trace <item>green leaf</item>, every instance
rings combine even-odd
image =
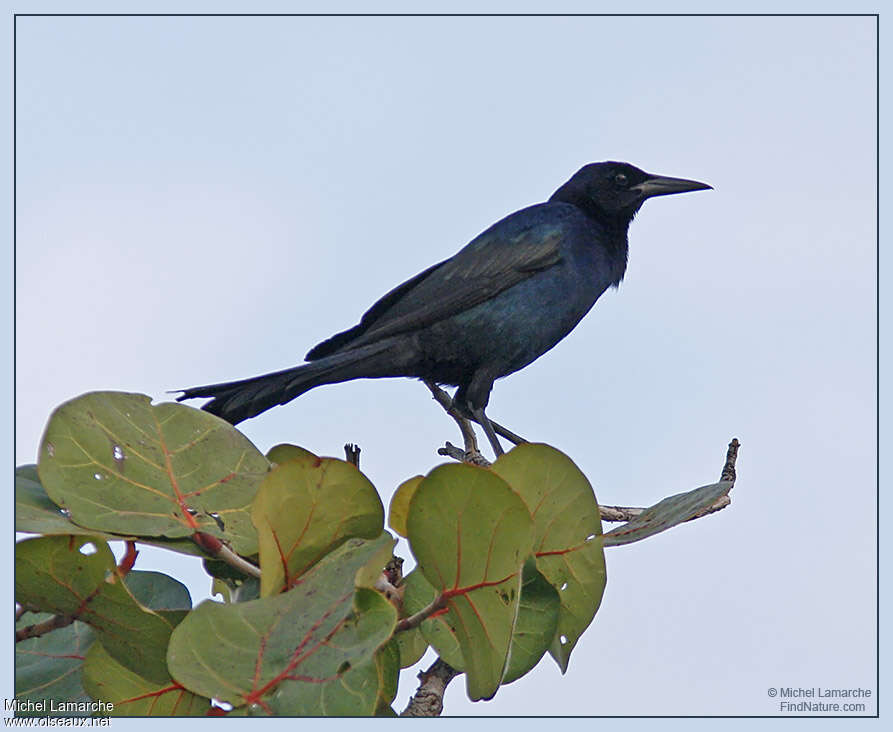
[[[15,578],[16,600],[22,605],[57,614],[72,615],[89,624],[97,633],[99,640],[118,662],[151,680],[162,682],[168,678],[165,661],[165,653],[170,632],[181,616],[171,617],[145,608],[138,603],[117,574],[114,557],[106,543],[94,537],[53,536],[25,540],[16,544]]]
[[[589,482],[570,458],[548,445],[525,443],[514,448],[496,461],[491,469],[507,481],[522,498],[530,510],[534,525],[534,549],[537,569],[558,592],[561,602],[558,626],[550,651],[564,674],[567,668],[571,652],[583,631],[589,626],[600,604],[604,592],[606,577],[599,506]]]
[[[173,632],[167,659],[174,679],[197,694],[226,701],[237,707],[248,706],[248,711],[272,714],[322,714],[312,687],[346,676],[349,669],[364,665],[393,633],[397,611],[379,592],[363,587],[356,589],[356,577],[365,575],[365,567],[382,568],[391,556],[394,540],[384,532],[375,540],[351,539],[313,566],[289,592],[257,600],[226,605],[207,601],[193,610]]]
[[[212,598],[219,595],[224,603],[228,603],[232,602],[232,593],[233,589],[227,581],[216,578],[212,579],[211,594]]]
[[[115,705],[109,716],[204,716],[210,708],[210,699],[194,695],[169,679],[164,683],[152,683],[134,671],[121,665],[99,644],[94,644],[88,653],[83,665],[83,680],[85,688],[94,699]]]
[[[422,658],[428,647],[428,643],[422,634],[421,629],[417,627],[404,631],[395,634],[394,639],[399,655],[399,662],[400,668],[407,668],[415,664]]]
[[[258,532],[259,554],[261,570],[261,596],[266,597],[280,592],[289,586],[315,563],[350,537],[375,538],[382,532],[384,520],[383,505],[374,487],[356,467],[342,460],[304,456],[280,464],[268,473],[260,486],[252,507],[252,519]]]
[[[205,556],[204,552],[190,539],[172,539],[140,537],[99,531],[79,526],[69,518],[66,510],[61,508],[50,499],[40,482],[35,464],[16,467],[15,480],[16,501],[15,512],[15,531],[48,535],[87,535],[101,537],[109,541],[116,540],[132,540],[180,553],[196,556]]]
[[[41,442],[38,467],[40,479],[51,500],[70,511],[71,519],[84,528],[140,536],[178,538],[202,531],[228,541],[236,552],[247,556],[257,551],[256,533],[249,519],[250,502],[270,464],[243,435],[223,420],[203,411],[171,402],[152,405],[148,396],[113,392],[91,392],[66,403],[53,412]]]
[[[553,643],[557,630],[561,604],[558,592],[537,570],[535,561],[531,559],[524,566],[519,613],[512,640],[509,664],[503,680],[504,684],[511,683],[524,675],[536,665]]]
[[[279,444],[270,449],[266,455],[267,460],[271,463],[280,464],[297,460],[313,463],[317,460],[318,456],[311,452],[298,446],[287,444]]]
[[[402,483],[396,490],[391,499],[388,512],[388,525],[391,529],[404,538],[408,538],[406,523],[410,502],[416,490],[423,479],[423,476],[415,476]]]
[[[288,692],[288,703],[279,707],[277,713],[298,716],[372,716],[382,704],[389,705],[395,698],[399,673],[399,652],[388,642],[370,659],[356,666],[351,667],[333,678],[315,683],[305,683],[297,685]]]
[[[460,463],[436,467],[420,484],[411,500],[407,524],[411,548],[426,579],[444,597],[464,658],[468,696],[473,700],[492,698],[501,683],[506,667],[511,639],[518,612],[522,568],[532,549],[532,518],[520,497],[498,476],[487,469]]]
[[[152,571],[131,570],[124,579],[127,588],[136,600],[143,606],[152,610],[166,610],[170,611],[191,610],[192,602],[188,589],[183,583],[163,573]]]
[[[453,624],[453,618],[448,611],[441,614],[433,615],[423,621],[417,630],[421,632],[424,641],[436,650],[441,659],[458,671],[464,670],[465,666],[461,648]],[[410,616],[421,611],[432,603],[437,595],[437,591],[425,578],[421,571],[417,568],[404,577],[404,590],[403,607],[406,616]],[[397,633],[395,637],[399,640],[403,636],[414,631],[410,630]]]
[[[67,711],[55,713],[49,711],[49,705],[86,703],[91,701],[84,688],[81,679],[81,671],[85,656],[94,639],[93,631],[85,624],[76,621],[70,625],[56,629],[44,635],[18,642],[15,646],[15,698],[21,702],[30,701],[37,703],[46,702],[47,711],[17,712],[17,716],[89,716],[90,712]],[[40,623],[51,618],[52,614],[26,612],[15,625],[17,629]]]
[[[639,541],[671,528],[692,518],[700,512],[710,507],[722,497],[728,494],[735,483],[726,481],[700,487],[691,491],[671,496],[648,508],[630,521],[621,525],[604,535],[604,546],[619,546]]]
[[[95,533],[72,522],[67,514],[47,496],[39,479],[36,465],[26,465],[15,468],[15,530],[21,532],[44,534],[91,535]]]
[[[376,653],[375,660],[376,669],[379,679],[379,705],[389,705],[394,702],[398,689],[400,667],[400,652],[396,642],[393,638]]]

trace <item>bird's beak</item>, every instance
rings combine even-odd
[[[631,190],[640,192],[644,198],[707,189],[712,189],[712,186],[701,182],[686,179],[660,176],[652,176],[643,182],[631,188]]]

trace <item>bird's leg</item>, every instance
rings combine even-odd
[[[448,393],[434,382],[427,380],[423,380],[438,403],[444,408],[446,412],[456,420],[467,444],[466,432],[468,419],[484,426],[478,417],[467,407],[450,397]],[[488,418],[484,418],[488,420],[494,432],[516,445],[528,442],[526,439]],[[477,446],[475,441],[475,450]]]
[[[454,406],[452,398],[442,389],[433,382],[428,380],[423,380],[423,382],[428,387],[435,399],[456,422],[463,437],[464,447],[466,453],[480,453],[475,433],[469,420],[469,416],[459,409]]]
[[[485,414],[483,407],[477,408],[470,407],[471,413],[476,421],[482,426],[489,441],[497,457],[505,453],[504,452],[495,432],[493,426]]]
[[[491,420],[489,420],[492,427],[496,434],[503,437],[511,442],[515,445],[517,445],[528,442],[527,440],[523,438],[497,423]]]

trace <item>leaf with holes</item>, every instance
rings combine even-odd
[[[117,575],[114,557],[107,544],[93,537],[53,536],[25,540],[16,544],[15,571],[16,600],[22,605],[57,614],[71,615],[88,624],[96,631],[98,639],[118,662],[151,680],[162,682],[168,678],[165,660],[165,653],[171,630],[182,615],[167,616],[163,611],[155,612],[140,605]]]
[[[96,533],[75,524],[64,511],[48,497],[39,479],[36,465],[26,465],[15,468],[15,531],[40,534],[92,535]]]
[[[315,563],[350,537],[373,539],[382,532],[384,520],[383,506],[374,486],[355,466],[342,460],[313,457],[282,462],[266,475],[253,502],[251,517],[258,532],[259,554],[261,573],[261,596],[266,597],[283,591]]]
[[[169,679],[164,683],[152,683],[138,673],[119,664],[105,649],[102,645],[97,643],[89,650],[83,665],[83,679],[84,687],[94,699],[115,705],[109,716],[204,716],[210,708],[210,700],[193,694]]]
[[[88,649],[94,641],[94,634],[86,624],[75,621],[70,625],[56,629],[44,635],[17,642],[15,646],[15,698],[21,702],[50,702],[56,707],[62,704],[90,702],[90,698],[84,688],[81,678],[81,669]],[[17,630],[52,618],[51,614],[26,612],[16,624]],[[18,711],[16,716],[47,716],[47,711]],[[89,716],[90,712],[64,711],[52,716]]]
[[[671,496],[648,508],[630,521],[621,525],[604,535],[604,546],[618,546],[640,541],[689,520],[702,511],[711,507],[721,498],[729,493],[735,483],[725,481],[700,487],[688,492]]]
[[[463,671],[465,666],[461,648],[454,627],[450,623],[454,621],[447,610],[430,616],[416,629],[395,634],[397,639],[415,631],[419,631],[425,642],[435,649],[442,660],[458,671]],[[410,616],[421,611],[432,603],[437,595],[437,591],[425,578],[421,571],[417,568],[404,577],[404,590],[403,609],[406,616]]]
[[[139,536],[179,538],[201,531],[228,541],[236,552],[246,556],[257,552],[256,532],[250,521],[249,510],[254,494],[270,464],[243,435],[215,415],[176,403],[151,404],[149,396],[112,392],[93,392],[71,400],[54,410],[42,439],[38,467],[39,477],[51,500],[69,511],[72,520],[85,528]]]
[[[524,566],[518,619],[513,633],[509,664],[503,680],[504,685],[513,682],[534,668],[553,643],[557,630],[561,604],[558,592],[537,570],[535,560],[531,558]]]
[[[519,605],[522,567],[532,548],[532,521],[526,505],[506,482],[489,470],[469,465],[459,464],[436,467],[420,484],[410,502],[407,526],[411,548],[426,579],[444,598],[464,658],[468,696],[473,700],[493,698],[503,678]]]
[[[534,526],[534,547],[537,569],[559,593],[561,604],[557,630],[550,652],[563,672],[567,670],[570,654],[583,631],[589,626],[601,602],[606,582],[600,511],[590,483],[570,458],[548,445],[526,443],[516,447],[499,458],[491,467],[492,471],[502,477],[522,498],[531,512]]]
[[[365,664],[392,635],[396,621],[396,610],[380,593],[364,587],[356,588],[357,576],[366,577],[366,567],[379,571],[391,557],[395,540],[385,532],[374,540],[351,539],[322,559],[303,575],[294,588],[280,595],[229,605],[206,601],[193,610],[172,634],[167,660],[174,679],[195,693],[268,714],[321,714],[322,710],[310,711],[306,703],[307,686],[327,683],[345,675],[348,670]]]
[[[419,485],[423,481],[423,476],[416,476],[405,481],[397,488],[390,501],[388,513],[388,524],[391,529],[401,536],[407,539],[407,533],[406,520],[411,499]]]
[[[191,539],[171,539],[139,537],[87,529],[76,524],[69,518],[68,513],[53,502],[46,493],[40,481],[36,464],[16,467],[15,478],[15,531],[48,535],[87,535],[100,537],[107,540],[132,540],[180,553],[197,556],[206,555]]]

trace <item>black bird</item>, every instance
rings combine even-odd
[[[652,175],[624,162],[604,162],[585,165],[554,193],[548,201],[519,210],[491,226],[451,258],[433,266],[387,293],[364,314],[359,324],[311,348],[303,365],[249,379],[186,389],[177,400],[212,397],[202,408],[234,424],[286,403],[314,387],[361,378],[412,377],[457,387],[452,406],[482,425],[497,455],[503,452],[485,412],[494,380],[522,369],[556,345],[574,328],[608,287],[620,284],[627,266],[628,226],[646,198],[712,188],[707,184],[684,179]]]

